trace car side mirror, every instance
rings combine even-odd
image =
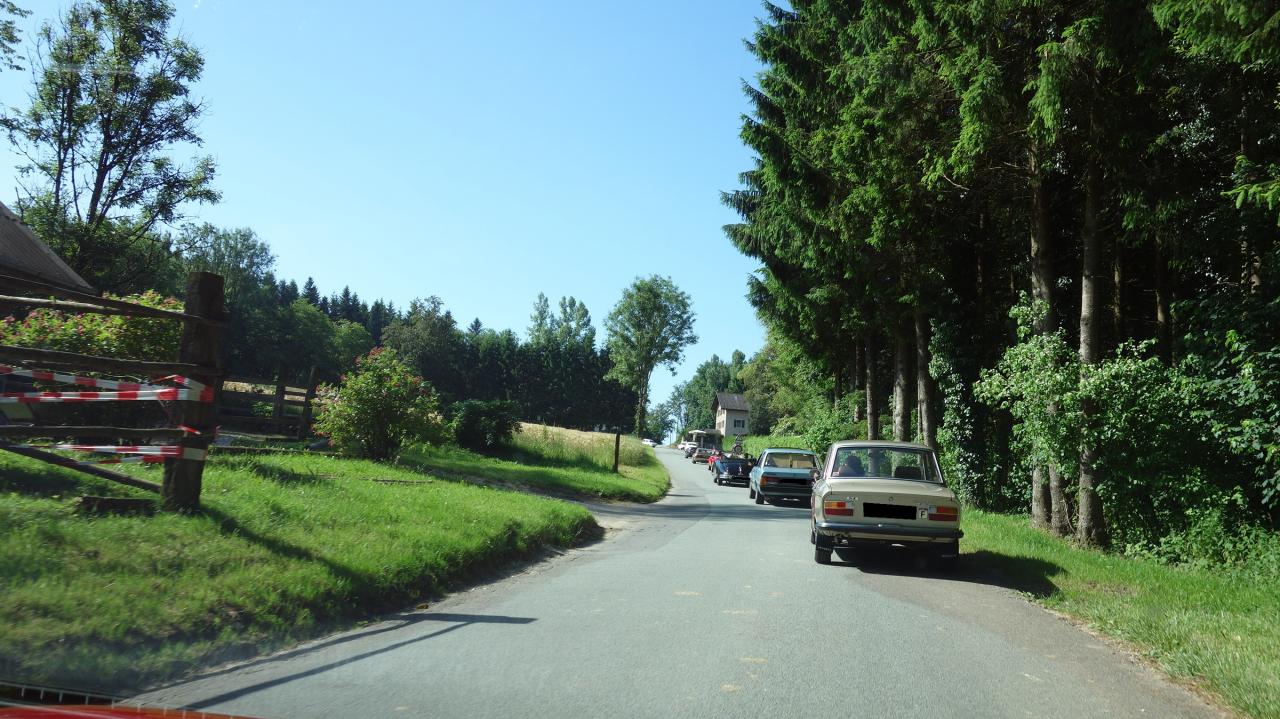
[[[818,482],[821,478],[821,474],[820,470],[815,468],[811,470],[809,474],[811,482],[814,483]]]

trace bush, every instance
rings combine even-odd
[[[11,316],[0,319],[0,343],[102,356],[153,361],[177,360],[182,324],[172,320],[87,313],[71,314],[56,310],[38,309],[19,320]],[[120,297],[109,295],[105,297],[128,301],[155,308],[182,311],[182,303],[149,291],[141,294]]]
[[[28,347],[100,356],[151,361],[173,361],[178,359],[182,324],[174,320],[88,313],[74,314],[56,310],[37,309],[18,319],[12,316],[0,318],[0,343]],[[43,422],[69,424],[135,426],[156,423],[165,419],[157,405],[150,402],[111,402],[79,404],[45,404],[34,410]],[[105,295],[109,298],[128,301],[155,308],[182,311],[183,305],[179,301],[149,291],[141,294],[124,296]],[[71,370],[71,374],[100,375],[104,373]],[[71,388],[61,385],[49,385],[49,389],[67,390]]]
[[[1068,478],[1077,476],[1080,446],[1091,445],[1096,451],[1097,489],[1113,539],[1121,546],[1148,547],[1179,531],[1193,538],[1197,512],[1207,507],[1219,508],[1235,517],[1249,514],[1243,473],[1233,470],[1227,446],[1213,436],[1208,392],[1187,363],[1169,367],[1151,353],[1151,343],[1126,343],[1095,364],[1083,366],[1061,332],[1049,335],[1032,335],[1026,311],[1017,309],[1022,342],[1007,349],[997,368],[985,372],[974,393],[980,399],[1011,412],[1017,421],[1013,436],[1028,463],[1055,464]],[[1083,411],[1087,402],[1095,408],[1090,417]]]
[[[806,446],[822,456],[831,444],[838,441],[866,436],[866,423],[855,421],[855,411],[851,403],[843,402],[836,406],[824,401],[820,406],[810,409],[808,426],[803,434]]]
[[[317,433],[329,437],[342,453],[378,460],[393,459],[403,445],[414,442],[441,443],[447,438],[447,429],[430,385],[416,375],[390,350],[376,349],[357,360],[355,370],[343,378],[339,386],[323,386],[318,394]]]
[[[455,440],[462,447],[479,451],[491,450],[500,445],[510,442],[514,434],[519,431],[519,406],[516,402],[500,400],[485,401],[467,400],[454,404],[452,428]]]

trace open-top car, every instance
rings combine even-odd
[[[748,498],[760,504],[786,499],[808,500],[811,494],[812,471],[819,465],[814,452],[801,449],[771,448],[763,450],[750,474],[748,485]]]
[[[717,485],[738,484],[748,485],[752,466],[749,457],[728,455],[717,458],[714,467],[714,480]]]
[[[814,471],[812,494],[812,541],[815,546],[815,560],[822,565],[830,563],[833,550],[850,549],[863,544],[899,545],[932,551],[945,568],[952,568],[959,552],[960,528],[960,504],[953,492],[945,486],[935,452],[927,446],[901,442],[853,440],[831,445],[822,468]]]

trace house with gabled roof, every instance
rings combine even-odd
[[[723,437],[741,436],[749,434],[749,404],[746,398],[741,394],[722,392],[717,392],[713,398],[712,410],[715,417],[716,429]]]

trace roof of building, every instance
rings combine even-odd
[[[66,289],[93,294],[95,289],[76,273],[43,242],[4,204],[0,202],[0,273],[8,274],[53,285]]]
[[[718,392],[715,396],[712,407],[713,412],[719,409],[745,411],[749,411],[749,404],[746,398],[741,394],[722,392]]]

